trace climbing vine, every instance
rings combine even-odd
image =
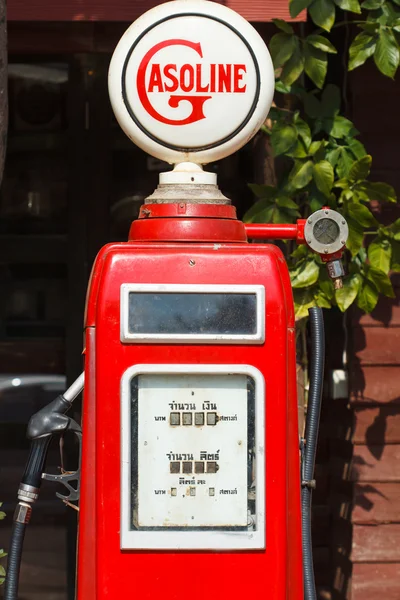
[[[351,71],[372,58],[382,75],[393,78],[399,65],[400,19],[400,0],[366,0],[360,5],[358,0],[290,0],[290,16],[295,17],[305,8],[317,29],[309,35],[299,36],[290,23],[276,18],[274,22],[279,31],[271,38],[270,49],[276,76],[276,98],[263,131],[269,136],[274,156],[279,157],[283,168],[275,186],[250,184],[257,200],[244,217],[246,222],[293,222],[326,205],[339,210],[348,221],[350,231],[347,246],[347,275],[342,289],[335,290],[319,257],[303,246],[294,249],[290,244],[286,244],[286,255],[289,262],[297,319],[305,317],[310,307],[315,305],[327,308],[336,305],[344,312],[354,302],[365,312],[373,311],[380,293],[393,298],[394,294],[389,275],[389,271],[400,271],[400,219],[388,226],[379,224],[370,208],[370,202],[393,203],[397,201],[394,189],[386,183],[370,181],[372,158],[358,139],[359,133],[352,122],[341,113],[343,90],[332,84],[325,85],[330,55],[338,52],[328,34],[334,27],[345,27],[349,33],[348,12],[359,14],[359,19],[351,21],[360,31],[349,44],[346,70]]]

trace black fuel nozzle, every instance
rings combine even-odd
[[[48,451],[53,435],[65,432],[68,427],[69,419],[65,414],[71,406],[72,402],[65,399],[62,394],[31,417],[27,430],[27,438],[31,440],[30,452],[21,481],[20,487],[18,493],[18,499],[27,502],[35,502],[38,496]]]
[[[59,396],[32,416],[29,422],[27,430],[27,436],[31,441],[30,453],[28,459],[18,492],[18,498],[20,502],[26,502],[32,504],[37,500],[41,483],[50,443],[54,435],[62,434],[69,429],[72,421],[66,414],[72,405],[73,401],[83,388],[84,379],[82,374],[65,393]]]
[[[82,373],[78,379],[65,392],[35,414],[30,420],[27,431],[27,436],[31,441],[30,453],[18,492],[18,502],[14,514],[12,533],[8,555],[7,573],[5,581],[4,600],[17,600],[18,596],[19,575],[25,531],[31,516],[33,503],[37,500],[43,476],[43,472],[51,439],[55,434],[64,432],[69,428],[80,436],[80,426],[64,414],[70,409],[74,400],[82,390],[84,385],[84,374]],[[54,476],[58,482],[61,476]],[[61,482],[68,487],[70,483]],[[68,476],[70,481],[74,474]],[[72,492],[76,491],[72,488]]]

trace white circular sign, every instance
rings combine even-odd
[[[253,137],[266,118],[271,105],[274,91],[274,71],[269,53],[262,39],[253,27],[239,15],[225,6],[204,0],[175,0],[158,6],[147,12],[129,27],[121,39],[113,55],[109,72],[109,93],[115,115],[123,130],[134,143],[150,154],[170,163],[186,161],[204,164],[223,158],[237,150]]]

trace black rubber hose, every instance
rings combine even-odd
[[[304,587],[304,600],[317,600],[313,564],[311,525],[312,482],[314,473],[320,416],[324,374],[325,344],[324,323],[322,309],[314,307],[309,310],[310,327],[311,333],[310,381],[305,436],[306,443],[303,455],[302,472],[302,490],[301,497],[302,519],[302,540]]]
[[[14,522],[12,532],[11,542],[8,554],[7,574],[6,576],[5,585],[4,600],[18,600],[18,595],[19,575],[26,525],[26,524],[18,522]]]

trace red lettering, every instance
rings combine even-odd
[[[216,64],[211,64],[210,67],[210,92],[215,92],[216,90]]]
[[[196,96],[192,97],[186,96],[170,96],[169,105],[173,108],[177,108],[182,101],[191,103],[192,111],[188,117],[181,119],[170,119],[162,115],[153,107],[147,94],[145,85],[146,73],[147,68],[151,60],[157,52],[168,46],[183,46],[193,49],[202,59],[203,57],[200,43],[196,43],[180,39],[174,39],[172,40],[166,40],[157,44],[148,51],[144,56],[139,65],[136,80],[137,89],[138,95],[143,107],[154,119],[166,124],[180,126],[196,122],[205,118],[203,109],[204,103],[212,96]]]
[[[218,67],[218,92],[224,92],[224,86],[226,92],[231,92],[231,69],[232,65],[228,64],[224,65],[220,64]]]
[[[180,73],[180,86],[183,92],[189,92],[193,90],[194,84],[194,71],[193,66],[189,64],[186,64],[182,66]],[[188,77],[185,75],[188,74]]]
[[[244,93],[246,90],[246,84],[245,84],[241,87],[239,87],[239,83],[241,82],[243,78],[243,74],[247,72],[246,70],[246,66],[242,64],[235,64],[234,67],[234,73],[233,77],[234,87],[233,92],[238,93]]]
[[[171,86],[164,82],[165,91],[170,92],[174,92],[178,89],[179,85],[178,79],[175,75],[170,72],[174,70],[176,74],[177,69],[176,64],[167,64],[164,68],[163,72],[165,77],[171,81]]]
[[[149,81],[148,92],[153,92],[155,87],[157,87],[159,92],[164,92],[163,85],[161,74],[160,65],[158,64],[152,64],[151,69]]]
[[[202,86],[201,78],[202,76],[202,65],[197,63],[196,68],[196,92],[208,92],[210,87],[209,84],[208,84],[203,87]]]

